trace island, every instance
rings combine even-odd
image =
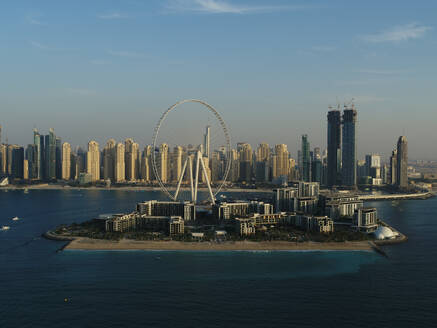
[[[256,251],[291,250],[375,250],[380,251],[379,246],[407,241],[407,237],[380,219],[375,208],[364,207],[363,200],[353,193],[321,192],[317,183],[307,182],[299,182],[295,187],[275,188],[263,199],[232,200],[228,199],[210,203],[196,204],[186,201],[165,201],[151,200],[138,203],[132,212],[109,214],[80,223],[59,226],[45,234],[46,238],[69,241],[64,249],[103,250],[250,250]]]

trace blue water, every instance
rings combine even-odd
[[[101,213],[130,211],[138,201],[163,197],[159,192],[97,191],[43,191],[31,190],[28,194],[18,191],[0,191],[0,225],[10,225],[12,230],[0,232],[0,327],[289,327],[437,327],[437,321],[437,200],[390,202],[377,202],[368,204],[377,207],[382,218],[409,236],[408,243],[384,248],[390,257],[386,258],[372,252],[227,252],[113,251],[55,251],[64,244],[40,238],[41,233],[62,223],[78,222],[95,217]],[[16,222],[9,220],[15,215],[23,219]]]

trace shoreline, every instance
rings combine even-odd
[[[293,251],[291,250],[301,251],[373,251],[374,247],[368,241],[346,242],[329,242],[325,243],[313,242],[302,242],[302,243],[283,241],[263,241],[259,242],[251,241],[241,241],[217,243],[213,242],[191,242],[169,241],[140,241],[123,239],[119,241],[100,240],[83,237],[78,237],[68,241],[62,250],[133,250],[156,251]]]
[[[103,190],[114,191],[118,190],[123,191],[162,191],[161,187],[155,186],[125,186],[115,187],[93,186],[90,187],[72,186],[52,185],[46,184],[41,185],[35,185],[21,186],[15,185],[0,187],[0,190],[66,190]],[[268,189],[264,188],[260,189],[228,188],[222,188],[221,193],[243,192],[256,193],[256,192],[263,193],[272,192],[272,189]],[[198,190],[203,191],[208,191],[208,187],[199,187]],[[180,190],[186,191],[190,191],[190,187],[181,187]],[[172,191],[177,189],[176,187],[168,189]]]
[[[158,186],[119,186],[115,187],[95,186],[88,187],[78,186],[69,186],[50,184],[40,184],[36,185],[11,185],[0,187],[0,191],[3,190],[7,191],[11,190],[15,191],[17,190],[21,191],[36,190],[88,190],[127,191],[155,191],[160,192],[161,188]],[[379,195],[363,194],[357,195],[359,199],[365,202],[376,201],[386,201],[409,200],[425,200],[436,196],[436,192],[429,191],[429,192],[402,194],[385,194]],[[221,193],[271,193],[274,187],[270,188],[251,189],[247,188],[225,188],[221,190]],[[182,186],[181,191],[190,191],[190,187]],[[208,191],[208,188],[204,187],[199,187],[199,191]],[[174,191],[177,187],[170,187],[169,190]]]

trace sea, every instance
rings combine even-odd
[[[133,210],[137,202],[152,199],[165,199],[164,195],[157,191],[93,190],[29,190],[28,194],[20,190],[0,190],[0,225],[10,225],[10,231],[0,231],[0,327],[252,327],[437,327],[437,198],[421,200],[370,202],[365,205],[376,207],[381,218],[409,237],[408,243],[383,247],[388,257],[369,251],[173,251],[96,251],[66,250],[57,252],[65,243],[43,239],[40,234],[59,225],[88,220],[104,213],[118,213]],[[245,198],[243,194],[231,194],[235,198]],[[11,221],[17,215],[20,221]]]

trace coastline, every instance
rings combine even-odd
[[[0,190],[105,190],[114,191],[118,190],[125,191],[161,191],[162,189],[157,186],[125,186],[115,187],[93,186],[89,187],[73,186],[69,186],[46,184],[42,184],[38,185],[29,185],[27,186],[11,185],[0,187]],[[234,192],[263,193],[268,192],[272,192],[272,189],[268,189],[264,188],[260,189],[229,188],[228,188],[224,188],[220,191],[229,193]],[[182,187],[179,189],[186,191],[190,191],[190,187]],[[199,187],[198,190],[203,191],[208,191],[208,188],[204,187]],[[175,191],[176,187],[172,188],[168,188]]]
[[[190,242],[168,241],[139,241],[123,239],[119,241],[99,240],[82,237],[78,237],[70,241],[63,249],[68,250],[140,250],[187,251],[290,251],[294,250],[299,251],[335,251],[373,251],[374,249],[368,241],[346,242],[331,242],[327,243],[309,242],[304,242],[300,243],[283,241],[264,241],[260,242],[248,241],[224,242],[223,243],[207,242]]]

